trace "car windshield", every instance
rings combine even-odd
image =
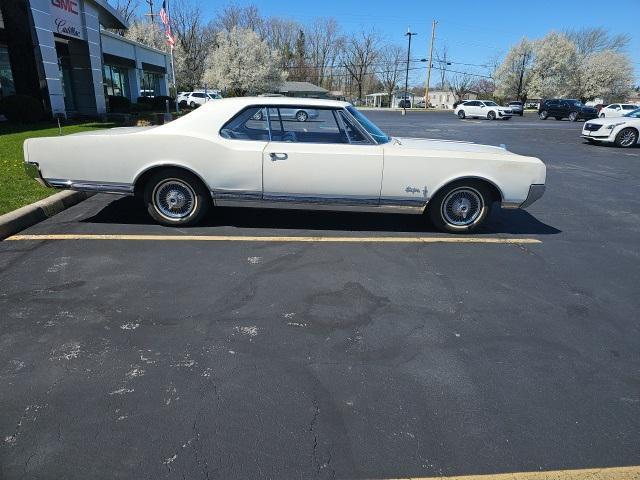
[[[498,106],[495,102],[489,101],[483,103],[487,106]]]
[[[347,109],[356,119],[365,130],[379,143],[387,143],[390,141],[390,137],[381,130],[363,114],[354,107],[352,106],[348,106]]]
[[[635,118],[640,118],[640,108],[638,108],[622,116],[626,117]]]

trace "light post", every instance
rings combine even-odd
[[[408,36],[408,45],[407,60],[406,69],[405,84],[404,97],[402,101],[403,103],[403,108],[402,115],[406,115],[406,109],[408,94],[408,79],[410,59],[411,45],[412,36],[417,35],[417,33],[411,32],[409,26],[407,33],[404,35]]]

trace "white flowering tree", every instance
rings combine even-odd
[[[578,31],[563,33],[552,32],[537,42],[522,41],[512,48],[496,73],[498,92],[506,97],[515,97],[516,87],[520,86],[523,98],[530,96],[542,98],[557,97],[577,98],[584,101],[596,98],[602,98],[607,102],[624,100],[633,87],[634,70],[628,55],[624,50],[628,41],[626,36],[609,36],[607,32],[601,29],[586,29]],[[523,82],[518,81],[522,72]]]
[[[582,98],[602,98],[609,102],[624,101],[631,91],[634,79],[634,70],[632,64],[627,56],[617,52],[609,50],[605,50],[591,55],[586,59],[583,71],[585,77],[583,85],[584,89]]]
[[[532,95],[541,98],[547,98],[555,96],[566,97],[575,97],[577,93],[576,80],[580,78],[580,68],[576,46],[563,34],[552,32],[536,43],[534,64],[532,69],[531,86]]]
[[[534,43],[524,38],[511,48],[504,60],[497,69],[494,75],[494,79],[497,85],[495,95],[500,98],[524,100],[529,96],[529,91],[532,75],[532,70],[534,59]]]
[[[248,94],[256,94],[274,91],[285,78],[285,74],[278,68],[279,62],[278,54],[268,46],[266,42],[260,39],[253,30],[233,27],[230,31],[224,30],[217,35],[217,45],[209,53],[204,74],[204,81],[213,88],[225,90],[228,96],[242,96]]]

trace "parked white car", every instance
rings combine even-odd
[[[468,117],[475,118],[485,118],[490,120],[501,119],[509,120],[513,116],[513,112],[510,108],[502,107],[492,101],[486,100],[470,100],[462,103],[454,109],[454,113],[461,119]]]
[[[223,205],[412,213],[421,214],[426,210],[437,227],[450,232],[469,232],[483,224],[495,202],[506,208],[525,208],[541,197],[545,188],[546,167],[539,159],[511,153],[504,148],[463,142],[409,138],[390,138],[349,103],[329,100],[265,97],[243,97],[211,102],[189,114],[165,125],[154,127],[131,127],[44,138],[30,138],[24,144],[25,165],[28,173],[46,186],[86,191],[139,195],[144,198],[150,215],[161,224],[179,226],[196,224],[211,206]],[[315,110],[318,114],[314,121],[302,122],[278,114],[282,110]]]
[[[595,119],[587,121],[583,126],[582,137],[595,144],[602,143],[612,143],[619,147],[627,148],[632,147],[640,142],[640,107],[620,117]]]
[[[600,118],[612,118],[621,117],[626,114],[630,112],[639,108],[639,106],[634,104],[623,104],[617,103],[615,104],[611,104],[604,107],[600,110],[599,115]]]
[[[204,105],[206,103],[213,100],[221,99],[220,95],[212,93],[198,92],[188,92],[188,95],[185,96],[184,99],[179,99],[179,104],[187,105],[192,108]]]

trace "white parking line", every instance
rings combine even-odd
[[[41,234],[37,235],[16,235],[5,239],[9,241],[28,241],[93,240],[148,241],[216,241],[239,242],[306,242],[329,243],[466,243],[489,244],[539,244],[543,241],[533,238],[522,238],[514,237],[510,238],[490,237],[459,237],[455,236],[445,237],[401,237],[397,236],[381,237],[350,237],[328,236],[236,236],[186,235],[129,235],[107,234]]]

